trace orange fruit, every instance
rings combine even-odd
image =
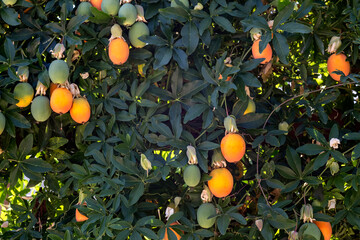
[[[320,230],[323,235],[324,239],[325,240],[330,240],[332,233],[332,228],[330,223],[329,222],[319,221],[313,221],[313,223],[315,223]]]
[[[68,89],[64,88],[56,88],[53,92],[50,98],[50,105],[52,110],[57,113],[62,114],[63,114],[67,112],[71,109],[73,101],[73,97],[71,93]]]
[[[259,39],[255,41],[254,42],[252,46],[252,53],[254,58],[257,59],[261,58],[265,58],[266,59],[262,61],[261,64],[265,64],[269,62],[271,60],[272,56],[272,49],[270,45],[271,44],[267,44],[267,45],[264,50],[260,53],[259,50],[259,44],[261,40]]]
[[[219,168],[211,171],[210,176],[212,177],[208,182],[208,186],[213,195],[219,198],[228,196],[231,192],[233,187],[233,177],[229,170],[225,168]]]
[[[222,138],[220,146],[222,154],[227,161],[231,163],[235,163],[241,160],[245,153],[246,148],[246,144],[242,136],[236,133],[229,133]]]
[[[116,65],[120,65],[126,62],[129,56],[129,47],[125,40],[122,38],[116,38],[110,42],[108,52],[110,60]]]
[[[346,56],[343,54],[342,53],[338,54],[334,53],[328,59],[327,64],[327,68],[330,75],[334,80],[339,81],[340,81],[340,79],[341,75],[335,73],[331,73],[338,70],[343,72],[346,77],[350,72],[350,64],[347,60],[346,62]]]
[[[87,122],[90,118],[91,111],[90,106],[86,98],[81,97],[79,98],[75,98],[73,102],[72,106],[70,110],[70,114],[73,120],[78,123],[82,124]]]
[[[82,222],[88,220],[88,217],[80,213],[81,212],[77,209],[76,208],[75,217],[76,221],[78,222]],[[86,206],[86,203],[82,204]]]
[[[90,2],[92,5],[94,7],[101,11],[101,6],[102,0],[90,0]]]
[[[176,236],[178,240],[181,239],[181,236],[175,231],[171,228],[170,229]],[[164,240],[168,240],[168,236],[167,229],[165,231],[165,235],[163,239]],[[173,222],[175,223],[171,223],[170,225],[179,225],[179,223],[177,222]]]
[[[58,88],[58,85],[51,82],[50,85],[50,98],[54,90]]]
[[[19,101],[16,104],[17,106],[22,108],[27,106],[30,105],[31,101],[33,100],[34,94],[34,90],[30,84],[26,82],[21,82],[17,84],[14,89],[14,98]]]

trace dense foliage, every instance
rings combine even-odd
[[[359,169],[360,147],[360,112],[358,80],[359,76],[360,1],[292,1],[288,0],[262,1],[191,0],[189,7],[176,0],[177,6],[172,8],[167,0],[136,0],[144,9],[150,35],[139,38],[148,44],[142,48],[131,47],[128,27],[122,26],[123,36],[130,47],[130,56],[123,65],[115,65],[109,60],[108,49],[111,26],[123,23],[123,18],[111,15],[92,7],[90,17],[75,15],[80,1],[62,0],[19,0],[11,6],[0,3],[0,109],[5,117],[5,130],[0,136],[0,239],[163,239],[166,229],[170,226],[186,239],[286,239],[303,225],[299,212],[305,203],[312,205],[315,220],[331,222],[334,236],[340,239],[353,239],[360,235],[360,173]],[[30,106],[22,108],[15,105],[14,89],[19,80],[19,69],[29,68],[29,83],[35,89],[39,82],[50,88],[49,65],[54,59],[50,53],[60,41],[65,47],[65,60],[70,70],[69,82],[77,84],[91,105],[91,118],[85,125],[74,122],[69,114],[52,113],[49,119],[43,122],[34,121]],[[210,199],[217,209],[215,225],[205,229],[199,226],[196,211],[202,202],[200,194],[210,178],[211,160],[225,134],[224,119],[228,114],[235,116],[238,129],[246,143],[246,153],[240,162],[226,164],[234,179],[234,186],[229,197]],[[351,65],[351,73],[337,82],[330,77],[326,67],[329,55],[325,50],[332,36],[341,36],[342,44],[337,51],[345,53]],[[189,145],[195,147],[202,180],[194,188],[184,184],[183,173],[188,161],[186,153]],[[273,58],[268,64],[260,64],[264,59],[253,59],[251,49],[253,43],[250,32],[254,27],[261,30],[260,50],[269,42],[273,50]],[[83,222],[75,222],[76,208],[90,219]],[[256,106],[256,112],[244,114],[252,97]],[[169,204],[176,212],[166,221],[165,213]],[[152,168],[145,171],[140,158],[149,160]],[[299,239],[320,239],[310,231]],[[329,141],[334,138],[341,140],[337,149]],[[167,231],[170,239],[177,239],[173,231]],[[200,2],[204,8],[193,9]],[[272,29],[267,23],[274,19]]]

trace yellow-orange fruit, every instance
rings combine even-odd
[[[26,107],[30,104],[32,100],[34,95],[34,91],[32,87],[29,83],[23,82],[21,82],[16,85],[14,89],[14,98],[19,102],[15,104],[19,107]]]
[[[58,88],[58,85],[51,82],[50,85],[50,98],[54,90]]]
[[[235,163],[241,160],[245,153],[246,148],[246,144],[242,136],[236,133],[229,133],[222,138],[220,146],[221,147],[221,151],[224,157],[227,161],[231,163]]]
[[[272,56],[272,49],[270,45],[271,44],[267,44],[267,45],[264,50],[260,53],[259,50],[259,44],[261,40],[259,39],[255,41],[254,42],[252,46],[252,53],[254,58],[257,59],[262,58],[266,58],[260,63],[263,64],[267,63],[271,60]]]
[[[330,223],[329,222],[319,221],[313,221],[313,223],[315,223],[322,233],[324,238],[324,240],[330,240],[331,238],[332,232],[332,228]]]
[[[334,73],[331,72],[338,71],[338,70],[343,72],[346,77],[350,72],[350,64],[347,60],[346,62],[346,56],[343,54],[342,53],[338,54],[334,53],[328,59],[327,64],[327,68],[330,75],[334,80],[339,81],[340,81],[340,79],[341,75]]]
[[[120,65],[126,62],[129,56],[129,47],[125,40],[122,38],[119,38],[115,39],[110,42],[108,52],[110,60],[116,65]]]
[[[70,110],[70,114],[73,120],[78,123],[82,124],[88,121],[90,118],[91,111],[90,106],[86,98],[81,97],[79,98],[75,98],[73,102],[72,106]]]
[[[171,228],[170,229],[176,236],[178,240],[182,239],[181,238],[181,236],[175,231]],[[168,240],[168,236],[167,229],[165,231],[165,235],[163,239],[164,240]],[[179,223],[175,222],[173,223],[169,224],[173,226],[174,225],[179,225]]]
[[[219,198],[228,196],[231,192],[233,187],[233,177],[229,170],[225,168],[219,168],[211,171],[210,176],[213,178],[208,181],[208,186],[213,195]]]
[[[98,8],[96,9],[101,10],[101,6],[102,0],[90,0],[90,4],[91,3],[93,7]]]
[[[67,112],[71,109],[73,101],[73,97],[71,93],[68,89],[64,88],[56,88],[53,92],[50,99],[50,105],[52,110],[57,113],[62,114],[66,113]]]

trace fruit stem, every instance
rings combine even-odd
[[[227,104],[226,98],[226,94],[224,94],[224,100],[225,108],[227,116],[229,116]]]

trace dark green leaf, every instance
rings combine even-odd
[[[24,166],[32,171],[39,173],[44,173],[52,170],[52,165],[47,162],[41,159],[37,158],[31,158],[24,160],[22,163]]]
[[[294,9],[295,4],[296,3],[292,2],[286,6],[282,11],[278,13],[274,20],[273,27],[274,30],[276,30],[278,26],[279,26],[283,23],[287,21],[292,14]]]
[[[214,16],[213,18],[214,22],[220,26],[225,30],[229,32],[234,33],[236,32],[235,28],[234,28],[229,20],[224,17],[220,16]]]
[[[129,204],[130,206],[136,203],[144,193],[144,184],[143,182],[139,182],[131,191],[129,197]]]
[[[274,35],[273,41],[274,48],[282,63],[287,64],[288,62],[287,57],[289,53],[289,46],[287,40],[282,34],[275,32]]]
[[[306,154],[307,155],[316,155],[328,149],[324,147],[316,144],[306,144],[296,149],[297,152]]]
[[[199,39],[199,35],[198,30],[195,24],[191,21],[191,22],[186,23],[181,30],[182,40],[183,45],[187,48],[187,51],[188,55],[192,54],[196,49],[198,45]]]
[[[30,152],[33,146],[33,136],[34,135],[30,134],[26,136],[21,142],[18,149],[19,151],[19,159],[24,159]]]
[[[290,23],[286,23],[280,26],[279,28],[287,32],[292,33],[302,33],[304,34],[312,32],[312,29],[310,27],[300,23],[294,22],[288,22]]]

